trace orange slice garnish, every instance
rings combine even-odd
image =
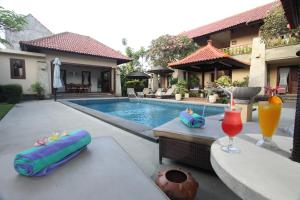
[[[271,96],[268,100],[269,103],[274,104],[282,104],[283,103],[280,97],[276,96]]]

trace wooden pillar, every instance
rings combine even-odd
[[[298,88],[297,95],[296,112],[295,121],[293,141],[293,149],[291,158],[293,161],[300,162],[300,67],[298,70]]]
[[[214,81],[218,80],[217,79],[217,68],[218,67],[214,66]]]
[[[113,82],[114,84],[113,91],[114,96],[116,92],[116,69],[113,69]]]
[[[205,82],[204,77],[205,79],[205,73],[203,69],[202,71],[202,90],[205,86]]]

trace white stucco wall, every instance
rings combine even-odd
[[[46,69],[45,66],[45,61],[46,55],[34,53],[26,53],[18,51],[13,51],[1,50],[0,53],[0,85],[11,84],[19,84],[22,86],[24,95],[25,94],[32,94],[31,85],[39,80],[39,75],[43,75],[40,77],[44,77],[46,79],[48,79],[44,75]],[[25,70],[26,78],[24,79],[11,79],[10,62],[10,58],[20,59],[24,59],[25,61]],[[45,81],[48,82],[48,80]]]
[[[33,94],[30,85],[38,81],[41,82],[45,89],[45,93],[48,97],[51,92],[51,64],[52,60],[56,57],[60,58],[63,64],[65,63],[72,64],[66,66],[62,65],[62,69],[66,69],[67,83],[74,83],[81,84],[82,76],[82,71],[91,71],[91,92],[98,92],[97,83],[101,71],[111,70],[111,78],[112,82],[111,89],[114,90],[114,70],[111,69],[117,69],[117,64],[116,60],[112,59],[107,59],[96,57],[64,53],[46,52],[48,54],[38,53],[34,53],[16,50],[0,50],[0,85],[9,84],[20,84],[23,88],[24,94]],[[10,68],[10,58],[23,59],[25,60],[25,65],[26,79],[11,79]],[[67,72],[74,72],[78,74],[73,80],[73,73],[72,76]],[[121,87],[119,83],[116,86],[116,91],[121,91]],[[120,82],[120,76],[116,76],[116,82]]]

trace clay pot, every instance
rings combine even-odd
[[[192,177],[190,173],[185,172],[180,169],[169,169],[171,170],[160,171],[156,180],[156,184],[163,190],[170,199],[175,200],[193,200],[197,194],[198,184],[194,178]]]

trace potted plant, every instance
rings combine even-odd
[[[37,82],[31,85],[31,87],[32,91],[36,93],[36,98],[40,100],[43,100],[44,98],[44,92],[45,90],[42,85],[38,82]]]
[[[181,80],[182,81],[178,81],[177,85],[176,83],[176,87],[175,94],[176,92],[175,97],[175,99],[179,101],[180,100],[182,99],[183,95],[186,95],[184,94],[188,92],[188,90],[186,88],[187,85],[185,81]]]
[[[215,103],[217,101],[218,95],[212,90],[214,89],[208,89],[207,93],[208,97],[209,104],[210,103]]]

